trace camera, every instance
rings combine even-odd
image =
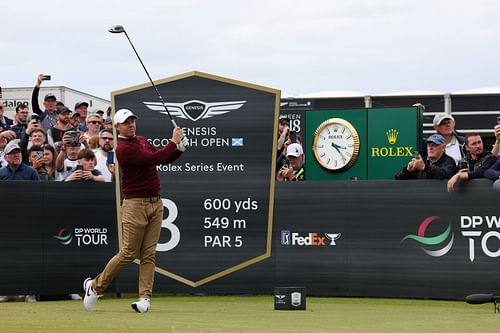
[[[43,75],[42,78],[42,80],[47,81],[47,80],[51,80],[51,75]]]
[[[31,120],[36,120],[34,121],[39,122],[40,120],[40,119],[39,115],[35,114],[32,114],[31,116]]]

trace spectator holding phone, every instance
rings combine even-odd
[[[96,169],[100,171],[103,175],[106,182],[110,182],[114,180],[115,174],[115,170],[113,145],[114,139],[112,130],[106,129],[102,129],[99,134],[99,147],[94,152],[96,156],[97,166],[96,164]]]
[[[38,145],[32,145],[28,150],[26,155],[28,156],[28,164],[39,174],[40,174],[39,170],[44,167],[43,158],[43,150],[42,146]]]
[[[80,143],[80,131],[68,131],[63,135],[62,142],[63,142],[56,158],[56,169],[59,174],[59,180],[63,180],[75,169],[78,164],[78,154],[82,148],[82,146]]]
[[[426,139],[427,153],[427,159],[424,161],[420,155],[413,157],[406,167],[405,167],[395,175],[395,179],[401,180],[412,179],[447,179],[452,177],[457,171],[457,166],[453,158],[452,158],[445,153],[446,146],[444,137],[439,134],[434,134]]]
[[[305,180],[304,155],[303,150],[301,144],[297,143],[292,143],[287,146],[286,151],[286,156],[288,160],[289,165],[284,164],[280,169],[277,174],[277,181],[300,181]]]
[[[495,184],[499,184],[500,174],[500,159],[497,159],[495,163],[487,170],[485,172],[485,177],[489,179],[497,181],[495,183]],[[497,120],[497,124],[494,128],[494,132],[496,139],[496,141],[493,147],[492,152],[493,155],[498,157],[500,154],[499,148],[500,144],[500,117],[498,117]],[[497,188],[496,185],[493,187]]]
[[[32,93],[32,108],[34,113],[38,115],[41,126],[46,132],[55,125],[57,121],[56,104],[57,101],[55,96],[51,93],[46,94],[44,98],[44,102],[43,104],[45,109],[43,112],[40,108],[38,100],[40,87],[43,81],[50,80],[50,75],[39,74],[37,77],[35,86]]]
[[[494,128],[494,132],[496,140],[495,144],[493,146],[492,150],[492,154],[495,156],[499,156],[500,154],[500,117],[498,117],[497,120],[497,124]]]
[[[497,161],[497,157],[492,155],[489,151],[484,151],[482,137],[476,133],[468,133],[465,138],[465,147],[467,151],[466,157],[459,162],[459,169],[458,173],[451,177],[447,184],[447,188],[448,192],[453,192],[456,182],[460,181],[466,181],[475,178],[481,178],[485,177],[484,173]]]
[[[23,161],[28,164],[28,157],[26,153],[29,148],[34,145],[41,146],[46,143],[46,133],[41,127],[39,122],[34,119],[28,123],[27,128],[25,132],[22,136],[19,144],[23,152]]]
[[[76,169],[71,172],[65,179],[66,182],[73,181],[79,181],[83,180],[88,181],[97,181],[102,182],[104,181],[104,177],[99,170],[95,169],[96,164],[96,160],[95,155],[90,149],[87,148],[82,150],[78,153],[78,158],[77,165]]]
[[[289,130],[290,132],[289,123],[289,118],[283,115],[280,115],[279,119],[278,128],[278,147],[277,156],[281,155],[284,152],[286,152],[285,141],[289,140]]]
[[[49,143],[59,147],[62,143],[62,138],[66,132],[71,130],[75,130],[71,123],[71,117],[72,111],[66,107],[63,106],[57,110],[57,122],[53,128],[49,129],[47,135]]]

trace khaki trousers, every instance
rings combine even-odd
[[[122,207],[121,219],[122,229],[122,247],[118,253],[109,261],[104,269],[94,280],[93,286],[97,293],[102,294],[122,268],[132,262],[137,258],[140,260],[139,279],[139,297],[144,298],[151,298],[155,269],[155,263],[156,247],[160,234],[163,215],[163,205],[160,197],[155,197],[151,198],[140,198],[124,199]]]

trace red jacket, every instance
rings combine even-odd
[[[160,196],[160,183],[159,174],[156,168],[157,165],[170,163],[176,160],[182,154],[177,148],[176,144],[170,141],[164,148],[157,150],[142,136],[138,136],[128,139],[119,137],[116,152],[116,156],[120,166],[121,177],[122,181],[122,188],[125,198],[150,197]]]

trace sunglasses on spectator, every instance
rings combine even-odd
[[[102,123],[103,122],[95,121],[89,121],[88,123],[96,125],[101,125]]]

